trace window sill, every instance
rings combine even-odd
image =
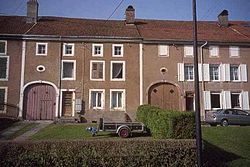
[[[105,81],[105,79],[94,79],[90,78],[90,81]]]
[[[72,81],[77,79],[74,78],[61,78],[61,80],[71,80]]]

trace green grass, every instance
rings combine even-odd
[[[98,132],[98,134],[94,137],[92,137],[91,133],[86,130],[86,127],[92,126],[90,127],[95,127],[98,125],[94,124],[52,124],[47,127],[43,129],[31,137],[30,139],[35,140],[52,140],[59,139],[63,140],[82,139],[91,138],[95,139],[102,138],[108,138],[112,135],[110,133],[106,132]]]
[[[30,130],[35,127],[38,123],[28,123],[26,124],[20,129],[6,138],[9,140],[10,140],[14,139],[19,136]]]
[[[249,126],[243,127],[233,126],[225,127],[221,127],[217,126],[219,127],[202,127],[202,131],[203,139],[208,144],[204,144],[207,145],[207,150],[206,150],[209,155],[204,154],[206,155],[204,156],[212,156],[213,161],[223,162],[224,164],[223,165],[239,167],[237,166],[250,166],[250,128]],[[212,153],[208,153],[210,148]],[[209,157],[205,157],[205,159],[207,158]]]

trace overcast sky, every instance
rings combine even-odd
[[[117,6],[122,2],[119,7],[110,19],[124,19],[124,14],[125,10],[128,5],[133,5],[136,10],[136,18],[170,20],[192,20],[192,0],[38,0],[39,4],[39,15],[67,17],[86,18],[106,19],[109,18]],[[250,0],[197,0],[197,10],[198,20],[216,20],[218,15],[222,10],[227,9],[229,12],[229,20],[241,20],[250,21]],[[0,0],[0,11],[1,15],[26,15],[26,4],[27,0]]]

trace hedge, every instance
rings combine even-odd
[[[168,138],[183,139],[190,139],[195,138],[195,114],[192,112],[185,112],[169,110],[164,110],[157,107],[152,106],[148,105],[141,105],[143,106],[139,106],[137,112],[136,117],[137,115],[137,121],[143,122],[150,130],[151,133],[154,138],[159,138],[164,139]]]
[[[51,166],[55,167],[64,166],[96,166],[100,167],[115,166],[123,167],[128,166],[132,167],[143,166],[153,167],[158,166],[172,166],[176,167],[183,166],[195,166],[196,160],[195,140],[167,140],[133,139],[109,140],[92,140],[70,141],[47,141],[31,142],[33,141],[25,142],[0,142],[0,166],[23,166],[27,167],[31,166],[42,167]]]

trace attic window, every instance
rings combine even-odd
[[[184,57],[193,57],[193,46],[189,45],[191,46],[184,46]]]
[[[93,44],[92,47],[92,56],[97,57],[103,57],[103,44]]]
[[[72,44],[64,43],[63,46],[63,55],[66,56],[74,56],[74,44],[70,43]]]
[[[167,45],[158,45],[158,55],[161,57],[169,57],[169,46]]]
[[[47,43],[36,43],[36,55],[42,56],[46,56],[47,54]]]
[[[123,44],[114,44],[112,45],[112,49],[113,55],[112,53],[113,57],[123,57]]]

